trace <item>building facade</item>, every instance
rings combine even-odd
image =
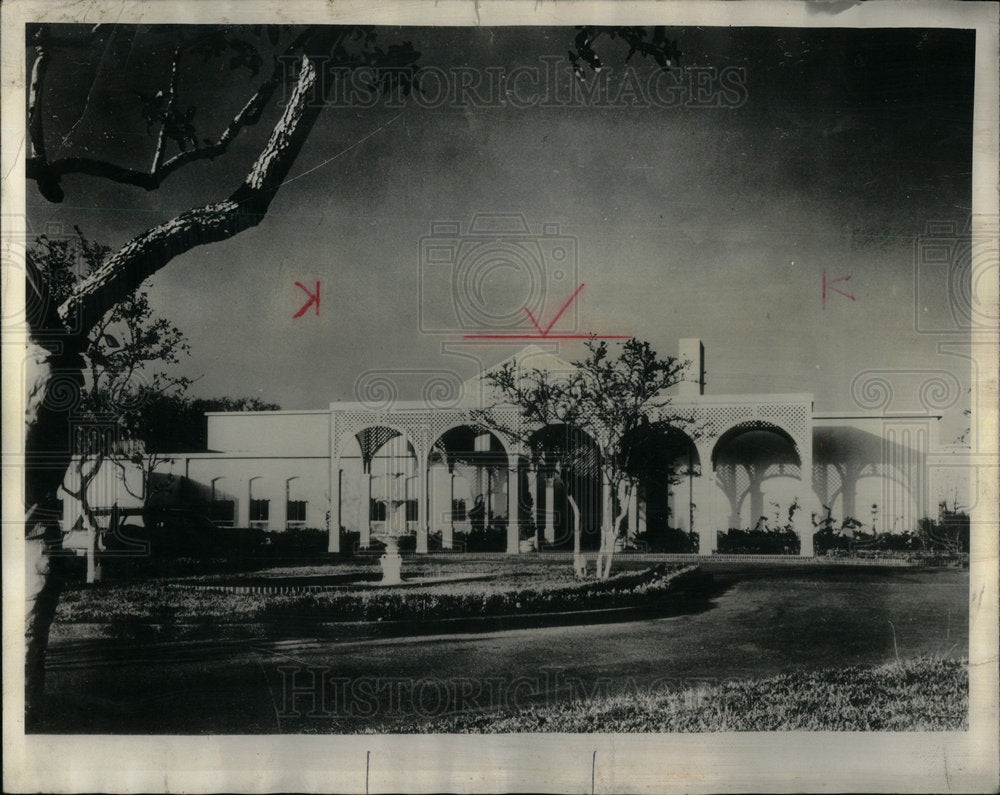
[[[327,529],[329,552],[341,552],[342,537],[364,548],[390,523],[402,523],[414,535],[416,552],[459,548],[466,533],[485,526],[506,533],[506,551],[517,554],[526,535],[554,545],[566,540],[572,526],[569,495],[580,509],[584,534],[596,539],[602,513],[611,498],[610,488],[592,473],[545,471],[520,442],[477,424],[473,412],[494,402],[482,374],[466,382],[454,402],[339,401],[322,410],[212,413],[208,414],[208,452],[177,454],[166,463],[161,472],[193,483],[203,510],[219,525],[280,530],[304,527]],[[800,539],[800,555],[811,555],[817,517],[853,518],[879,530],[914,530],[918,519],[931,513],[936,451],[936,415],[816,415],[811,394],[706,395],[703,346],[699,340],[681,340],[679,357],[691,363],[662,415],[649,417],[658,452],[676,474],[667,481],[641,478],[627,507],[626,533],[630,538],[665,526],[697,534],[700,555],[716,551],[719,530],[793,526]],[[101,473],[92,504],[138,505],[142,502],[119,486],[120,472],[112,466]],[[531,345],[505,362],[521,370],[567,370],[571,363]],[[544,444],[567,444],[566,428],[536,428]],[[595,456],[603,454],[600,442],[577,432],[571,443],[593,446]],[[78,520],[79,507],[67,500],[64,518],[67,528]],[[699,431],[690,434],[670,420],[681,414]],[[514,423],[519,411],[501,406],[494,410]]]

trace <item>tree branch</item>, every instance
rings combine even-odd
[[[223,130],[214,144],[181,152],[162,162],[165,130],[161,127],[152,169],[148,171],[127,168],[104,160],[82,157],[64,158],[48,163],[43,152],[39,157],[34,150],[26,162],[26,177],[37,181],[41,190],[44,183],[57,185],[61,177],[67,174],[80,174],[99,178],[152,191],[160,187],[164,180],[184,166],[200,160],[211,160],[226,153],[230,145],[242,128],[255,125],[280,84],[284,72],[282,64],[286,58],[304,47],[312,31],[307,29],[292,41],[281,56],[275,58],[274,68],[270,77],[264,81]],[[176,77],[177,61],[174,60],[171,84],[172,95],[176,95]],[[61,189],[58,199],[52,198],[43,189],[43,195],[52,202],[62,201]]]
[[[167,102],[163,120],[162,119],[150,172],[155,175],[161,166],[166,144],[166,132],[169,121],[173,114],[176,105],[179,61],[181,50],[178,46],[174,51],[171,63],[171,74],[168,87]]]
[[[29,85],[28,102],[28,130],[31,147],[30,158],[38,158],[44,162],[46,158],[46,154],[42,118],[42,88],[48,64],[48,51],[44,26],[39,26],[34,35],[36,56],[34,61]]]
[[[317,64],[312,56],[303,54],[297,82],[282,116],[273,129],[270,138],[239,188],[225,200],[187,211],[164,223],[150,229],[133,239],[78,285],[74,293],[58,310],[65,323],[73,323],[86,332],[93,328],[102,316],[149,277],[177,256],[196,247],[228,239],[260,223],[302,148],[323,106],[316,90],[321,83]],[[321,53],[334,33],[316,36],[315,51]]]

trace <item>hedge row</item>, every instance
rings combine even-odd
[[[319,622],[413,620],[468,617],[636,606],[657,601],[693,575],[692,566],[682,570],[678,565],[661,564],[638,572],[624,572],[603,580],[524,584],[502,580],[469,581],[402,588],[352,588],[302,594],[244,594],[160,584],[126,585],[101,589],[99,594],[86,589],[68,591],[58,607],[58,621],[108,623],[125,619],[143,622],[218,620],[234,622],[272,622],[302,621]]]
[[[512,588],[478,582],[476,587],[439,587],[425,590],[407,589],[371,589],[342,592],[324,592],[272,600],[262,611],[261,620],[283,620],[297,618],[324,621],[355,621],[410,620],[494,616],[510,614],[627,607],[651,603],[665,596],[694,573],[692,567],[684,569],[662,564],[636,573],[621,573],[608,579],[566,584]]]

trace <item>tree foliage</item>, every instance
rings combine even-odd
[[[656,456],[656,446],[650,443],[651,425],[682,427],[689,433],[697,432],[692,419],[667,411],[671,401],[666,391],[679,382],[687,363],[672,357],[661,358],[647,342],[631,339],[619,344],[615,354],[606,341],[592,336],[586,343],[587,355],[566,372],[552,373],[536,368],[524,373],[510,363],[486,374],[487,381],[499,397],[498,404],[477,411],[477,419],[488,427],[496,429],[523,443],[541,461],[560,468],[598,472],[605,490],[598,572],[604,578],[610,575],[614,546],[637,484]],[[585,444],[550,445],[537,432],[552,425],[583,432],[598,445],[598,456]],[[499,410],[502,405],[518,407],[519,423],[506,422]]]

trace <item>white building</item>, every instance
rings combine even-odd
[[[477,501],[492,523],[506,528],[507,552],[516,553],[523,530],[532,525],[547,542],[557,542],[570,532],[567,490],[581,507],[583,530],[594,538],[609,490],[591,476],[572,477],[539,470],[518,442],[472,424],[471,411],[491,403],[481,375],[466,381],[457,399],[445,406],[419,402],[337,402],[320,410],[208,413],[208,452],[177,454],[162,471],[191,480],[201,508],[218,524],[279,530],[301,526],[329,530],[329,552],[341,551],[341,530],[356,533],[362,547],[386,518],[385,497],[405,500],[405,520],[416,538],[416,551],[455,547],[472,524]],[[700,554],[712,554],[720,530],[787,523],[792,502],[799,506],[792,519],[804,555],[812,555],[813,519],[827,507],[838,520],[849,516],[882,530],[913,530],[920,517],[936,514],[935,472],[942,468],[954,476],[956,457],[936,444],[937,415],[821,415],[814,413],[812,394],[706,395],[703,345],[691,339],[680,341],[679,357],[692,363],[685,380],[677,386],[667,411],[695,418],[703,433],[694,438],[651,417],[663,454],[680,465],[683,476],[673,484],[642,481],[628,509],[628,535],[667,525],[698,534]],[[140,502],[119,486],[120,473],[109,466],[94,487],[92,505],[137,506]],[[567,370],[572,364],[531,345],[507,361],[524,370]],[[64,528],[77,521],[79,507],[66,500]],[[538,428],[558,444],[564,429]]]

